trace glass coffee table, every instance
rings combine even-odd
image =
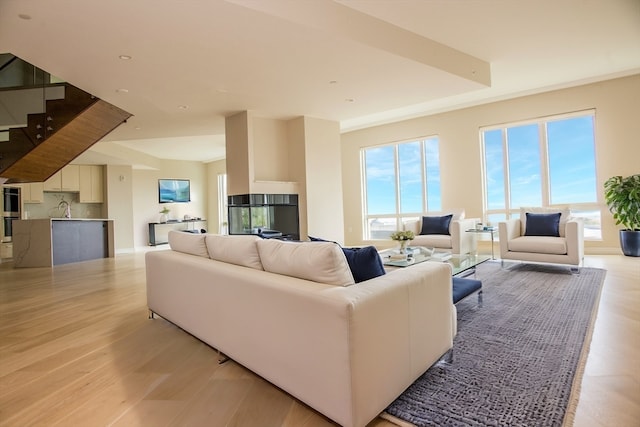
[[[379,252],[384,265],[390,267],[407,267],[424,262],[445,262],[450,264],[452,268],[452,276],[465,277],[474,274],[477,266],[491,259],[490,255],[468,254],[463,255],[451,254],[442,254],[445,256],[438,256],[437,250],[433,256],[433,249],[418,247],[409,247],[407,250],[407,256],[403,259],[397,249],[391,249],[383,250]]]
[[[450,259],[446,261],[452,265],[452,276],[465,277],[474,274],[477,266],[493,258],[489,255],[469,254],[464,255],[452,255]]]
[[[483,304],[483,300],[482,281],[474,279],[468,279],[467,277],[475,274],[476,267],[481,264],[493,258],[488,255],[471,254],[459,255],[445,253],[438,256],[438,252],[429,248],[413,247],[407,249],[407,253],[404,259],[400,256],[399,250],[395,249],[384,250],[379,252],[384,265],[388,267],[396,267],[400,268],[407,267],[424,262],[434,262],[447,263],[451,266],[452,270],[453,303],[456,304],[470,295],[477,292],[478,296],[478,304],[481,308]]]

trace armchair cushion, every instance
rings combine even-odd
[[[448,235],[439,235],[434,234],[430,235],[417,235],[410,245],[415,246],[421,246],[433,248],[448,249],[453,250],[453,245],[452,236]]]
[[[420,235],[450,235],[449,227],[453,216],[454,215],[451,214],[443,216],[422,216],[422,225]]]
[[[566,239],[564,238],[545,236],[523,236],[508,241],[508,251],[531,253],[550,254],[555,254],[562,255],[567,254],[568,251]]]
[[[539,214],[526,212],[526,225],[525,236],[544,236],[559,237],[559,227],[561,212],[545,214]]]

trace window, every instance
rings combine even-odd
[[[484,154],[483,158],[485,199],[485,220],[494,224],[502,220],[518,217],[520,206],[570,207],[573,215],[585,218],[585,239],[601,239],[600,210],[597,202],[594,127],[595,111],[577,113],[551,117],[523,123],[481,129],[481,141]]]
[[[364,209],[364,239],[388,239],[391,233],[402,228],[402,221],[416,219],[429,210],[436,211],[441,209],[439,151],[439,142],[437,137],[416,140],[364,149],[361,152],[363,179]]]

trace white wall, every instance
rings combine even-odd
[[[340,138],[338,122],[304,117],[304,146],[305,152],[304,161],[305,169],[306,221],[307,233],[301,233],[304,237],[308,233],[313,236],[342,243],[344,239],[344,224],[342,200],[342,176],[340,166]]]
[[[134,247],[134,210],[132,205],[133,195],[133,189],[132,168],[129,166],[111,165],[107,165],[105,169],[106,197],[106,217],[114,220],[114,230],[115,252],[131,251]]]
[[[206,167],[208,187],[208,193],[207,191],[208,199],[207,206],[208,232],[220,234],[221,232],[222,219],[218,216],[218,200],[220,196],[217,185],[218,175],[226,173],[226,160],[221,160],[208,163]]]
[[[132,180],[133,184],[131,204],[132,208],[132,231],[133,239],[131,247],[141,248],[148,245],[148,222],[158,222],[161,208],[166,205],[170,209],[169,218],[174,219],[182,219],[185,215],[207,219],[208,210],[209,184],[206,165],[200,162],[162,160],[160,170],[138,169],[132,170]],[[189,179],[191,186],[191,203],[172,203],[160,205],[158,199],[158,180],[162,178],[168,178]],[[113,216],[117,230],[119,218]],[[121,249],[123,248],[116,243],[116,248]],[[211,185],[216,186],[215,181]]]
[[[468,217],[480,217],[482,213],[482,186],[479,132],[480,127],[517,121],[589,109],[596,109],[596,127],[595,131],[598,196],[601,207],[603,230],[603,240],[586,242],[586,252],[619,252],[618,230],[603,201],[602,185],[609,176],[640,173],[640,75],[628,77],[513,99],[346,133],[342,135],[342,165],[345,220],[345,240],[347,244],[356,245],[365,244],[362,235],[362,200],[359,151],[363,147],[410,139],[423,136],[439,135],[440,144],[442,197],[443,208],[465,207]]]
[[[253,134],[253,163],[254,179],[257,181],[293,181],[290,173],[289,164],[289,146],[290,144],[287,132],[287,121],[254,117],[252,122],[254,127],[251,130]]]

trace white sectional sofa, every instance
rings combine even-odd
[[[422,263],[355,284],[344,254],[339,245],[329,242],[287,242],[261,239],[251,236],[227,236],[173,231],[169,233],[170,250],[151,251],[146,254],[147,297],[149,310],[178,326],[343,426],[364,426],[381,412],[425,371],[451,349],[456,331],[456,312],[452,300],[452,281],[450,267],[445,263]]]

